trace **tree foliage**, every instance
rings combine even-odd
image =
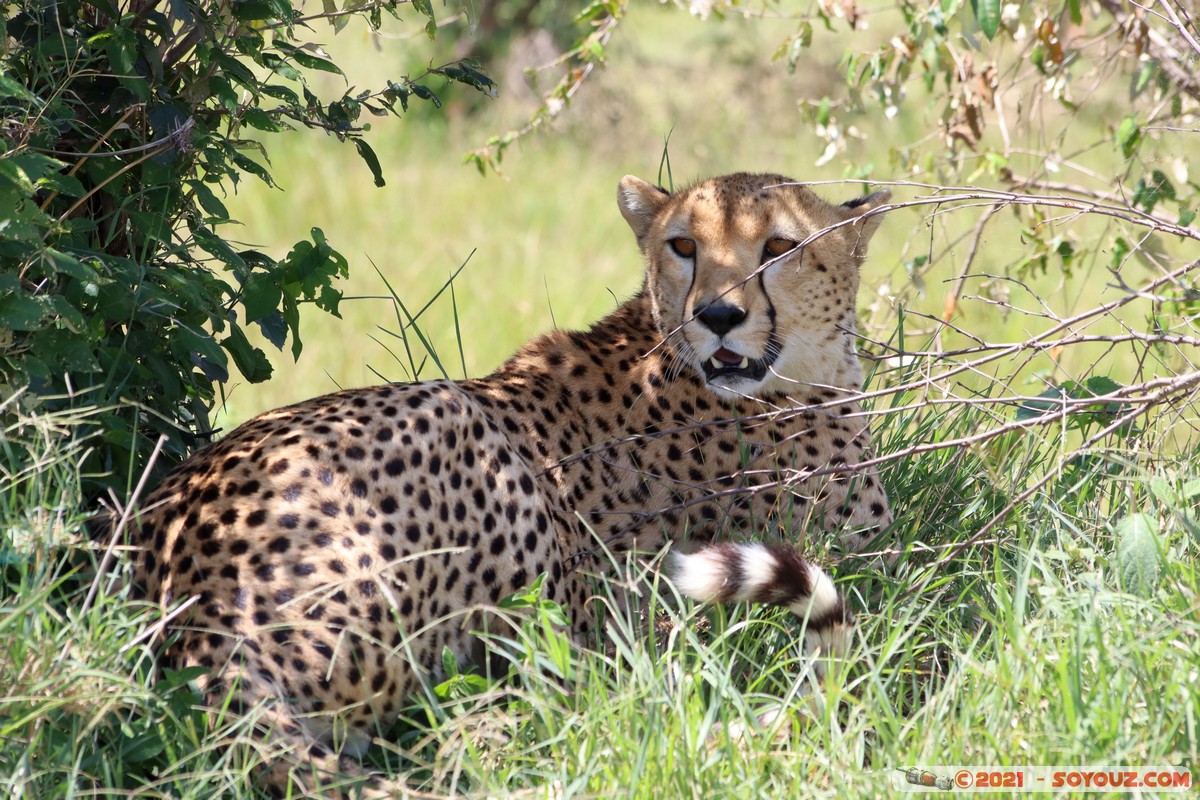
[[[85,404],[99,409],[83,434],[100,432],[83,467],[100,483],[122,488],[139,472],[156,438],[166,436],[163,465],[174,463],[209,435],[206,422],[220,386],[236,372],[252,383],[270,378],[272,366],[245,333],[253,325],[275,346],[300,354],[299,318],[304,305],[337,315],[341,295],[334,282],[347,274],[347,262],[316,227],[281,260],[238,245],[229,232],[230,216],[222,198],[244,178],[273,184],[265,142],[275,133],[299,127],[322,130],[354,145],[377,185],[384,183],[380,162],[363,136],[366,116],[400,115],[413,101],[440,104],[438,83],[459,83],[493,94],[493,83],[474,62],[463,60],[329,99],[316,96],[307,79],[315,73],[341,71],[307,36],[318,20],[339,28],[355,17],[377,29],[385,15],[399,17],[400,0],[324,2],[316,14],[282,0],[136,0],[130,3],[27,0],[10,8],[0,69],[4,148],[0,171],[0,399],[11,410],[53,412]],[[426,0],[410,3],[430,37],[436,32],[433,5]]]

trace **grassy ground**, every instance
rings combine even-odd
[[[679,602],[668,586],[624,563],[606,591],[637,590],[647,618],[667,617],[658,628],[615,613],[601,642],[573,651],[535,621],[511,641],[494,643],[512,666],[504,681],[451,680],[414,704],[370,756],[372,767],[405,775],[415,789],[439,797],[891,797],[897,767],[967,764],[1200,764],[1200,558],[1200,448],[1164,437],[1168,423],[1113,435],[1078,453],[1079,430],[1018,431],[986,443],[921,453],[887,464],[882,473],[897,512],[891,543],[904,554],[894,572],[877,574],[844,560],[836,575],[861,616],[856,658],[830,680],[812,713],[794,619],[764,608],[703,609]],[[737,169],[767,169],[815,180],[858,174],[843,161],[813,167],[823,146],[796,112],[796,97],[816,99],[838,78],[833,64],[816,62],[796,75],[712,70],[712,58],[744,63],[787,32],[732,22],[717,27],[648,9],[631,15],[632,32],[615,45],[611,69],[554,136],[534,137],[504,161],[504,176],[481,178],[456,157],[523,113],[515,101],[476,115],[452,108],[448,121],[388,122],[372,136],[390,185],[377,190],[351,151],[324,137],[297,133],[271,150],[283,193],[247,184],[230,203],[248,241],[280,253],[315,224],[352,260],[343,321],[308,316],[300,364],[277,358],[277,379],[263,386],[234,385],[218,425],[232,425],[259,411],[334,388],[413,376],[399,339],[398,303],[419,310],[470,255],[468,266],[422,317],[419,325],[451,377],[485,373],[538,330],[586,325],[636,289],[641,277],[636,249],[614,206],[615,183],[626,171],[655,178],[667,131],[676,181]],[[123,571],[96,573],[105,545],[85,538],[75,455],[58,447],[70,417],[14,424],[0,436],[7,471],[0,479],[0,794],[22,798],[255,796],[247,777],[251,760],[272,754],[218,747],[183,675],[156,672],[150,640],[159,618],[129,600]],[[958,272],[975,217],[930,218],[908,211],[888,221],[874,242],[860,298],[871,337],[894,341],[902,309],[941,314],[949,278]],[[1019,308],[1044,298],[1064,314],[1116,295],[1102,269],[1102,243],[1069,272],[1050,270],[968,292],[960,307],[970,332],[997,341],[1019,340],[1049,323],[993,304],[1001,288]],[[880,417],[876,438],[882,453],[970,436],[997,422],[977,406],[926,404]],[[1005,373],[1016,392],[1038,393],[1046,381],[1093,372],[1124,378],[1136,367],[1083,348],[964,378],[965,389],[985,387]],[[893,150],[923,137],[933,124],[916,103],[894,123],[878,122],[847,157],[879,178],[892,177]],[[354,83],[367,84],[380,63],[403,64],[402,57],[351,31],[330,46]],[[1010,259],[1022,225],[1006,219],[984,237],[976,272],[999,272]],[[756,715],[784,703],[800,724],[757,732]],[[881,363],[873,387],[899,384],[915,369]],[[909,342],[926,347],[929,321],[905,315]],[[1003,522],[977,536],[997,511],[1044,480]],[[923,397],[899,394],[876,407],[907,406]],[[217,724],[236,736],[246,721],[227,717]],[[1177,427],[1196,428],[1195,410],[1183,409]],[[833,185],[830,197],[850,197],[858,187]],[[934,253],[930,268],[913,270],[914,257]],[[440,374],[431,359],[419,375]]]
[[[495,645],[512,663],[508,680],[477,685],[460,676],[406,711],[396,730],[371,754],[372,766],[406,775],[413,788],[437,796],[698,797],[889,797],[896,767],[962,764],[1195,764],[1200,753],[1200,701],[1193,687],[1200,654],[1195,496],[1200,490],[1196,458],[1173,459],[1141,451],[1138,441],[1073,463],[990,536],[947,559],[946,548],[966,540],[1008,499],[1057,463],[1057,443],[1026,434],[978,451],[951,449],[909,458],[884,472],[899,515],[891,536],[906,554],[895,574],[879,575],[843,562],[837,577],[861,613],[856,659],[821,690],[828,703],[810,712],[795,619],[764,608],[702,609],[680,603],[668,587],[624,564],[609,591],[623,585],[640,591],[647,615],[669,619],[654,631],[641,619],[613,614],[601,645],[571,652],[533,621],[521,636]],[[10,797],[36,798],[135,794],[140,797],[250,796],[247,753],[216,748],[182,676],[155,674],[146,637],[158,619],[126,598],[122,574],[94,578],[97,550],[81,546],[70,459],[48,453],[39,470],[7,488],[0,500],[6,533],[21,545],[6,552],[0,623],[0,785]],[[971,432],[983,421],[973,413],[922,411],[883,431],[881,449],[944,439]],[[1164,550],[1144,587],[1118,554],[1128,516],[1140,513]],[[802,722],[793,730],[757,731],[755,716],[784,703]],[[101,589],[89,606],[80,601],[94,581]],[[225,719],[227,733],[244,729],[244,719]]]

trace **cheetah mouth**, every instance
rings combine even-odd
[[[745,378],[756,382],[763,380],[777,356],[779,348],[775,345],[773,335],[763,358],[752,359],[723,346],[719,348],[707,359],[701,363],[706,380],[711,383],[730,378]]]

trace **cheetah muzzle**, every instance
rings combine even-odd
[[[621,180],[617,200],[646,260],[646,280],[640,292],[586,332],[554,331],[532,341],[485,379],[388,385],[340,392],[260,415],[176,468],[145,502],[136,536],[136,585],[164,610],[189,601],[165,657],[174,667],[205,667],[201,683],[211,707],[256,712],[260,734],[294,754],[269,767],[264,779],[272,788],[339,794],[326,780],[347,769],[338,756],[363,752],[375,730],[386,730],[422,680],[436,679],[445,647],[462,661],[480,654],[471,630],[493,630],[504,623],[486,610],[544,573],[546,597],[562,605],[580,636],[594,626],[590,572],[605,567],[591,552],[652,552],[685,539],[671,573],[682,593],[703,600],[764,602],[788,607],[804,619],[808,651],[840,651],[853,619],[827,575],[791,548],[752,541],[766,532],[800,535],[812,527],[838,532],[846,548],[859,549],[891,521],[886,495],[873,470],[853,468],[868,457],[868,432],[857,400],[862,380],[853,335],[859,266],[888,194],[882,192],[835,206],[782,176],[738,173],[670,193],[631,176]]]

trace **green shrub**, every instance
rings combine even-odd
[[[125,6],[103,2],[28,0],[10,9],[5,49],[0,54],[0,102],[5,154],[0,160],[0,400],[8,410],[53,412],[86,405],[102,409],[74,434],[95,437],[83,465],[91,495],[107,484],[123,494],[161,435],[166,438],[159,466],[168,467],[210,436],[207,420],[219,387],[234,370],[253,383],[272,374],[266,355],[247,339],[246,326],[256,326],[273,345],[300,354],[299,316],[306,303],[336,316],[341,295],[333,284],[347,273],[347,263],[316,227],[280,261],[256,250],[241,249],[224,234],[231,219],[221,196],[245,175],[272,184],[263,137],[296,126],[320,129],[354,145],[379,186],[384,184],[379,161],[364,137],[363,112],[378,116],[402,113],[413,99],[441,104],[428,79],[441,78],[493,94],[493,84],[472,61],[460,61],[385,83],[380,90],[352,91],[326,103],[308,87],[306,75],[341,70],[302,36],[316,18],[340,27],[355,16],[378,28],[384,13],[396,16],[400,0],[325,2],[322,13],[307,16],[286,1],[137,0]],[[411,5],[427,17],[430,36],[437,30],[429,0]]]

